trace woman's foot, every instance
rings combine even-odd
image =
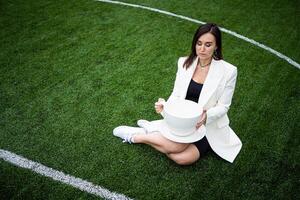
[[[113,135],[121,138],[122,140],[123,138],[123,142],[134,143],[133,136],[136,134],[146,134],[146,132],[144,128],[133,127],[127,126],[117,126],[113,131]]]

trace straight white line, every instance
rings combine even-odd
[[[90,182],[84,180],[64,173],[53,169],[36,162],[27,159],[23,157],[8,151],[1,149],[0,150],[0,158],[12,164],[22,168],[28,169],[39,174],[43,176],[45,176],[57,181],[61,182],[79,189],[82,191],[84,191],[106,199],[117,200],[131,200],[130,198],[122,194],[117,194],[119,193],[112,192],[100,186],[94,184]]]
[[[250,43],[263,49],[267,51],[286,61],[297,68],[300,69],[300,64],[290,58],[279,52],[267,46],[252,39],[246,37],[233,31],[220,27],[220,30],[224,32],[234,36],[245,41]],[[132,7],[139,8],[152,11],[179,18],[189,21],[199,24],[205,24],[206,22],[201,21],[194,19],[181,15],[180,15],[170,12],[154,8],[143,6],[135,4],[126,3],[118,1],[104,0],[95,0],[97,1],[109,3],[118,4]]]

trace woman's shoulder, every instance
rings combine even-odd
[[[189,56],[182,56],[184,57],[179,57],[177,64],[178,64],[178,69],[182,69],[181,68],[183,69],[183,65],[186,60],[188,57]]]
[[[183,64],[188,57],[189,56],[182,56],[184,57],[179,57],[178,62],[178,63],[182,63]]]
[[[226,70],[231,72],[236,71],[237,71],[237,67],[234,65],[222,59],[221,60],[217,60],[217,62],[221,64],[225,69]]]

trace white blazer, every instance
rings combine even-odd
[[[204,110],[207,110],[206,132],[206,136],[209,143],[214,152],[224,159],[232,163],[241,149],[242,145],[241,141],[235,133],[229,126],[229,120],[227,113],[231,104],[236,82],[237,74],[237,68],[231,64],[223,60],[213,60],[212,61],[200,95],[198,103],[202,106]],[[191,66],[187,69],[183,68],[183,64],[187,57],[181,57],[178,61],[178,68],[173,91],[169,98],[170,99],[174,98],[185,99],[187,93],[188,87],[197,65],[198,59],[195,59]]]

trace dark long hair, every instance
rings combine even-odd
[[[196,45],[199,38],[204,34],[209,32],[210,33],[214,35],[216,42],[217,49],[214,52],[213,57],[216,61],[217,60],[223,59],[222,51],[222,47],[221,32],[219,28],[216,24],[212,23],[207,23],[205,24],[200,26],[195,33],[194,36],[192,43],[191,52],[187,59],[185,61],[183,67],[186,67],[186,69],[190,67],[194,60],[197,56],[196,51]]]

